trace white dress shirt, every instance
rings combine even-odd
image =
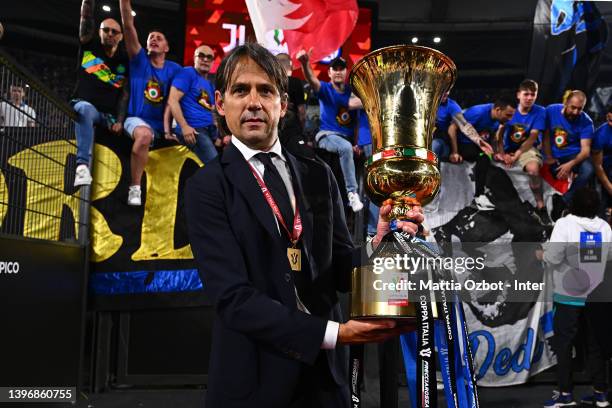
[[[272,162],[277,169],[284,183],[291,201],[292,208],[295,212],[296,204],[296,199],[291,180],[291,174],[285,157],[282,152],[280,141],[277,139],[273,146],[267,151],[255,150],[247,146],[233,135],[231,141],[240,152],[248,163],[252,166],[263,181],[265,168],[263,163],[254,156],[259,153],[273,153],[276,155],[272,157]],[[328,321],[323,342],[321,346],[322,349],[332,349],[336,346],[339,327],[339,322]],[[301,301],[295,288],[297,304],[299,309],[304,312],[310,314],[305,305]],[[274,217],[280,235],[281,232],[278,220]]]

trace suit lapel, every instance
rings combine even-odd
[[[256,181],[248,164],[240,152],[233,144],[229,144],[224,150],[221,160],[228,181],[238,189],[256,216],[258,220],[271,236],[275,238],[279,235],[276,222],[273,213],[264,197],[260,188]]]

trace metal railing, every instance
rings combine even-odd
[[[34,238],[55,241],[78,241],[82,244],[87,243],[87,228],[89,205],[89,188],[78,190],[73,187],[76,164],[75,122],[76,116],[70,105],[57,97],[43,84],[4,51],[0,48],[0,233],[11,236]]]

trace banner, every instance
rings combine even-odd
[[[588,1],[546,0],[539,0],[535,11],[531,53],[529,61],[528,76],[539,83],[539,99],[542,104],[558,103],[566,89],[579,89],[585,92],[589,93],[598,76],[601,52],[605,47],[607,41],[608,29],[594,2]]]

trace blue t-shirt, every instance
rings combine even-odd
[[[214,107],[214,87],[211,81],[203,78],[194,67],[185,67],[177,74],[172,83],[173,86],[185,94],[180,101],[181,108],[186,121],[191,127],[195,128],[206,127],[213,124],[212,110]]]
[[[594,130],[592,121],[588,115],[583,111],[575,121],[568,121],[562,113],[563,104],[553,104],[546,107],[547,119],[547,128],[549,134],[553,158],[563,158],[577,155],[580,151],[580,144],[581,139],[592,139]]]
[[[608,168],[612,163],[612,126],[607,123],[603,123],[594,133],[592,149],[594,151],[603,151],[603,161],[604,167]]]
[[[446,103],[441,103],[437,111],[436,122],[436,130],[439,131],[446,132],[450,125],[454,116],[462,111],[461,108],[457,102],[448,97]]]
[[[131,92],[128,110],[128,116],[133,116],[138,117],[144,120],[155,130],[159,132],[163,132],[163,117],[164,109],[170,86],[174,77],[182,68],[179,64],[166,60],[164,64],[163,68],[155,68],[151,63],[144,49],[142,47],[138,54],[130,60],[130,88]]]
[[[361,146],[367,145],[372,143],[372,140],[370,127],[366,112],[362,108],[356,112],[358,112],[359,122],[358,145]]]
[[[529,137],[532,130],[544,131],[546,127],[546,111],[544,107],[539,105],[534,104],[528,113],[524,115],[519,112],[519,108],[517,107],[512,119],[506,123],[503,138],[505,152],[510,153],[515,152]],[[538,138],[534,143],[534,147],[539,143]]]
[[[351,141],[354,134],[355,113],[348,110],[348,105],[351,94],[351,90],[349,86],[345,86],[344,93],[340,93],[335,90],[330,82],[320,81],[321,87],[318,93],[320,108],[320,131],[329,131],[341,134]]]
[[[485,141],[490,142],[491,138],[494,136],[499,127],[499,122],[491,117],[491,111],[493,107],[493,103],[486,104],[476,105],[466,109],[463,113],[464,117],[475,129]],[[474,143],[470,139],[461,132],[458,132],[458,139],[459,143],[465,144]]]

